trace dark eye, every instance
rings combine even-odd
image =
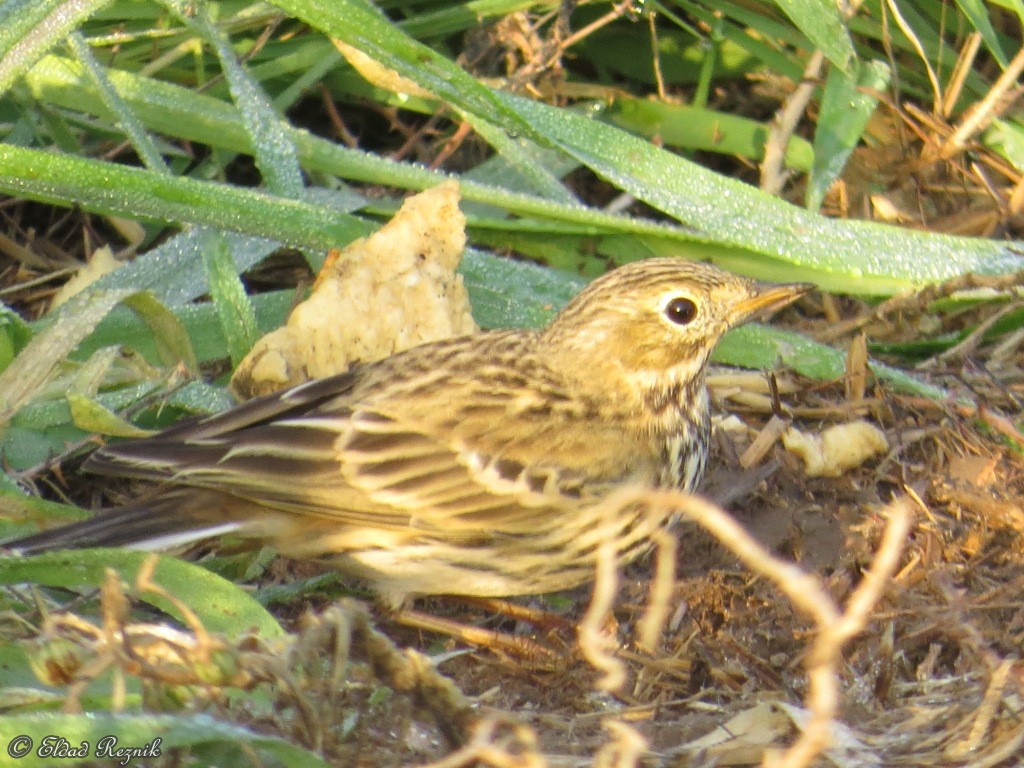
[[[670,300],[666,306],[664,311],[667,318],[672,322],[678,325],[687,325],[694,319],[697,313],[697,308],[695,303],[690,299],[682,297],[677,297]]]

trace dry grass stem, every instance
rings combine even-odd
[[[759,464],[782,436],[789,426],[787,421],[777,415],[773,415],[744,452],[739,460],[740,466],[746,470]]]
[[[962,150],[969,139],[986,127],[994,117],[998,117],[1009,105],[1013,101],[1011,90],[1018,95],[1021,89],[1019,80],[1024,69],[1024,48],[1021,48],[983,98],[969,109],[954,132],[941,147],[940,157],[945,159]]]
[[[841,619],[831,630],[833,643],[840,646],[865,628],[871,612],[897,568],[912,524],[911,499],[922,511],[927,512],[927,508],[913,489],[905,488],[907,496],[888,505],[882,513],[887,522],[880,546],[876,552],[870,567],[846,603],[846,607]]]
[[[854,337],[849,345],[846,362],[845,393],[847,402],[861,402],[865,397],[868,379],[868,363],[869,359],[866,336],[862,333]]]
[[[143,563],[136,577],[136,589],[141,593],[148,593],[159,596],[168,602],[178,612],[184,622],[195,635],[199,646],[208,647],[210,642],[209,636],[199,617],[181,600],[153,581],[155,571],[160,559],[159,555],[151,554]]]
[[[318,751],[337,741],[337,728],[351,710],[353,691],[359,692],[366,672],[352,673],[355,665],[371,670],[376,679],[396,693],[411,695],[412,700],[430,713],[449,742],[463,743],[477,714],[452,682],[437,672],[429,658],[411,649],[402,650],[373,627],[366,608],[352,600],[343,600],[320,615],[303,617],[298,633],[270,643],[252,635],[229,640],[206,631],[197,620],[187,631],[160,624],[130,623],[129,606],[122,582],[114,571],[108,570],[101,593],[99,626],[71,613],[47,615],[40,633],[30,644],[29,659],[38,677],[50,686],[69,686],[64,697],[64,711],[80,712],[79,701],[86,687],[109,669],[113,672],[111,696],[115,712],[124,707],[129,677],[142,682],[143,701],[160,709],[225,706],[225,689],[249,690],[264,683],[277,710],[290,713],[278,725],[291,739]],[[166,597],[180,610],[180,601],[152,582],[153,566],[149,559],[137,578],[137,589]],[[488,763],[530,768],[540,762]],[[532,744],[518,734],[519,744]]]
[[[403,609],[396,612],[393,616],[394,621],[405,626],[452,637],[470,645],[483,647],[518,658],[549,664],[557,661],[558,657],[549,649],[526,637],[512,636],[496,631],[470,626],[429,614],[408,609]]]
[[[107,569],[100,593],[100,627],[71,613],[52,614],[46,617],[39,635],[33,642],[32,665],[38,677],[49,685],[69,685],[64,704],[65,711],[80,711],[79,698],[86,687],[109,668],[113,671],[112,707],[116,712],[124,708],[128,677],[141,678],[145,685],[214,687],[246,687],[254,680],[248,669],[235,664],[239,654],[221,638],[210,635],[195,615],[175,597],[156,585],[151,580],[157,557],[153,556],[145,561],[136,579],[136,590],[159,595],[180,611],[189,627],[188,632],[160,624],[130,623],[130,607],[120,577],[113,569]]]
[[[983,700],[975,713],[974,720],[968,735],[964,740],[952,744],[947,750],[947,756],[956,759],[962,759],[979,750],[988,736],[997,710],[1003,703],[1003,695],[1016,662],[1011,659],[1006,659],[1001,662],[992,675]]]
[[[893,0],[887,0],[886,5],[896,24],[915,50],[926,71],[933,90],[933,112],[938,113],[943,102],[942,89],[935,72],[931,65],[930,59],[912,26],[908,23],[900,12],[898,4]]]
[[[814,51],[808,59],[801,81],[787,98],[781,110],[777,112],[771,126],[764,150],[765,155],[761,165],[760,189],[772,195],[778,194],[789,176],[783,171],[785,151],[798,123],[817,87],[825,61],[824,54],[820,51]]]
[[[981,46],[983,38],[979,32],[972,32],[966,36],[955,64],[949,78],[943,100],[941,113],[942,117],[948,119],[961,95],[966,78],[971,74],[974,63]]]

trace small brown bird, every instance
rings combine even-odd
[[[712,349],[726,331],[758,312],[780,308],[812,286],[762,284],[677,257],[631,263],[594,280],[543,330],[494,331],[427,344],[341,374],[253,400],[216,415],[186,420],[157,435],[96,450],[85,467],[98,473],[155,482],[154,492],[134,504],[101,512],[92,519],[10,542],[8,548],[27,554],[53,549],[122,545],[146,549],[165,548],[232,531],[270,541],[283,554],[303,558],[330,557],[339,569],[369,580],[382,597],[397,603],[412,593],[499,596],[542,593],[574,587],[593,578],[595,550],[602,543],[600,501],[626,484],[693,489],[705,470],[711,417],[704,375]],[[617,512],[615,538],[622,560],[634,559],[650,545],[640,509]]]

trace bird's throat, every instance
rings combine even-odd
[[[661,456],[658,485],[691,490],[695,488],[704,472],[709,447],[711,418],[710,401],[702,369],[698,376],[665,381],[659,386],[648,387],[642,391],[644,419],[647,425],[647,433],[651,435]]]

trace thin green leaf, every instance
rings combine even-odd
[[[1017,122],[998,119],[994,119],[992,125],[983,133],[982,140],[985,145],[997,152],[1013,165],[1019,171],[1024,172],[1024,126]]]
[[[129,263],[114,272],[104,276],[90,287],[100,289],[132,288],[139,291],[148,291],[162,304],[176,309],[209,291],[203,258],[203,228],[193,228],[177,234],[158,246],[138,256]],[[282,246],[276,240],[226,233],[223,237],[234,258],[235,270],[240,274],[253,267]]]
[[[462,117],[470,123],[475,131],[489,143],[527,185],[527,191],[566,205],[580,205],[575,197],[548,168],[536,159],[543,154],[533,142],[521,136],[513,138],[501,129],[469,112],[461,112]]]
[[[822,51],[832,64],[840,70],[846,70],[854,56],[853,46],[837,3],[832,0],[775,0],[775,2],[816,48]]]
[[[160,363],[162,358],[149,327],[130,312],[115,310],[99,325],[94,333],[83,342],[79,349],[79,354],[88,354],[98,348],[112,344],[122,344],[156,363]],[[178,306],[174,311],[176,317],[185,329],[198,362],[202,363],[224,358],[227,345],[216,311],[210,302]],[[284,321],[295,300],[295,290],[284,290],[275,292],[259,294],[251,298],[256,314],[258,327],[263,334],[280,326]]]
[[[680,31],[666,24],[659,24],[657,39],[657,53],[660,63],[662,80],[666,85],[698,83],[709,55],[714,59],[714,73],[716,77],[726,79],[737,78],[759,65],[758,59],[742,46],[712,33],[712,41],[687,31]],[[572,49],[580,51],[585,57],[616,73],[623,74],[631,80],[655,86],[651,35],[647,25],[612,25],[605,27],[588,36]]]
[[[1008,63],[1007,57],[1000,43],[999,38],[991,22],[989,12],[982,0],[956,0],[956,4],[967,17],[971,23],[981,36],[989,50],[1001,67],[1005,69]]]
[[[179,86],[121,71],[108,71],[109,79],[150,129],[173,136],[245,153],[252,151],[236,111],[232,107],[208,96],[193,93]],[[577,205],[564,205],[497,186],[478,183],[465,178],[461,180],[463,199],[502,208],[516,214],[585,225],[604,231],[662,235],[684,242],[713,242],[690,231],[623,216],[617,216]],[[347,148],[292,128],[290,138],[296,144],[305,167],[352,180],[419,190],[429,188],[451,178],[449,174],[429,170],[418,165],[398,163],[377,155]],[[85,109],[101,117],[110,117],[101,101],[90,93],[90,85],[76,62],[51,56],[41,62],[27,77],[27,83],[39,100],[73,109]],[[161,293],[157,285],[147,285],[171,306],[178,302]],[[129,265],[103,280],[112,279],[134,267]],[[546,153],[564,156],[562,152],[549,148]],[[175,268],[172,262],[163,268]]]
[[[5,94],[16,80],[25,73],[56,44],[62,41],[86,19],[97,10],[108,4],[109,0],[4,0],[0,5],[0,95]]]
[[[39,465],[57,455],[65,455],[69,448],[89,439],[89,434],[73,425],[69,405],[66,397],[67,387],[45,393],[53,399],[42,399],[28,404],[13,418],[1,437],[0,448],[6,466],[15,471],[21,471],[35,467],[38,471]],[[110,410],[119,410],[153,394],[160,386],[159,382],[145,380],[138,383],[99,393],[93,398]]]
[[[252,632],[268,638],[283,636],[283,630],[275,619],[243,589],[199,566],[166,556],[160,556],[153,578],[155,583],[176,597],[196,614],[206,629],[233,637]],[[85,549],[49,553],[28,557],[0,558],[0,584],[34,583],[54,587],[81,589],[93,589],[101,586],[106,568],[113,568],[127,584],[133,585],[146,558],[156,556],[151,553],[118,549]],[[138,597],[181,621],[185,620],[176,607],[161,596],[143,592]]]
[[[180,177],[169,177],[146,170],[0,144],[0,190],[9,194],[45,202],[69,205],[79,201],[86,210],[106,214],[128,215],[170,222],[190,222],[227,230],[272,237],[297,246],[327,248],[343,245],[372,230],[372,226],[356,218],[320,206],[273,196],[253,190]]]
[[[212,299],[227,343],[227,350],[234,368],[242,361],[259,337],[255,311],[235,270],[234,260],[224,239],[214,232],[207,230],[207,245],[204,249],[206,270]]]
[[[748,324],[729,332],[715,350],[713,359],[723,364],[767,370],[783,365],[809,378],[821,380],[835,380],[845,376],[846,354],[798,334],[755,324]],[[950,396],[945,390],[911,376],[906,372],[872,361],[869,366],[873,373],[896,390],[935,399],[943,399]]]
[[[304,185],[295,147],[289,139],[285,123],[274,109],[268,97],[240,64],[230,43],[218,27],[211,22],[204,6],[184,0],[163,0],[164,4],[173,9],[187,24],[198,32],[214,48],[249,137],[255,161],[269,189],[282,197],[297,198],[301,195]]]
[[[713,8],[686,0],[678,0],[693,16],[711,29],[716,29],[721,36],[745,50],[762,65],[778,75],[799,82],[803,71],[802,63],[796,54],[787,52],[786,48],[809,48],[810,44],[806,37],[793,27],[766,14],[757,6],[751,7],[725,0],[717,0]]]
[[[161,360],[165,366],[182,365],[190,375],[199,376],[198,362],[187,332],[176,316],[151,293],[147,291],[141,291],[126,298],[123,302],[148,328],[151,333]]]
[[[876,93],[883,92],[888,85],[890,72],[888,65],[880,61],[857,63],[846,72],[831,67],[827,78],[814,137],[814,161],[805,197],[805,205],[811,211],[817,211],[830,186],[841,174],[849,157],[858,143],[877,104]]]
[[[128,295],[128,291],[105,291],[71,299],[55,321],[32,339],[0,376],[0,428],[8,423],[13,415],[23,407],[52,377],[61,361],[88,335],[111,309]]]
[[[114,757],[111,751],[120,748],[149,749],[130,762],[141,764],[156,762],[176,747],[191,753],[206,744],[225,744],[238,749],[237,764],[248,763],[247,749],[270,758],[270,763],[283,765],[287,768],[332,768],[329,764],[312,752],[279,738],[258,733],[236,725],[217,721],[206,715],[168,715],[88,712],[83,714],[47,713],[9,714],[0,716],[0,732],[8,736],[0,753],[0,768],[41,768],[52,766],[56,760],[39,751],[45,740],[61,737],[73,748],[83,748],[82,763],[95,761],[100,764],[111,765],[121,763],[125,757]]]
[[[767,125],[751,119],[707,109],[644,99],[620,98],[610,104],[605,116],[613,123],[634,133],[650,138],[657,136],[666,146],[736,155],[758,161],[764,159],[764,149],[769,130]],[[786,166],[805,172],[810,169],[814,156],[810,143],[799,137],[792,137],[788,142],[785,158]]]
[[[624,190],[689,225],[712,240],[819,271],[821,286],[844,292],[881,293],[948,278],[971,270],[991,274],[1024,267],[1024,259],[1002,243],[902,230],[870,222],[834,221],[810,214],[731,179],[727,179],[614,128],[566,110],[491,91],[450,62],[408,38],[360,0],[277,0],[278,5],[368,53],[380,62],[465,109],[480,109],[506,130],[557,146]],[[493,109],[494,98],[503,103],[503,109]],[[436,82],[446,72],[446,84]]]
[[[226,387],[201,381],[192,381],[168,395],[164,401],[165,405],[180,409],[186,413],[206,415],[219,412],[237,404],[236,400],[228,391]]]
[[[69,405],[73,424],[84,431],[108,436],[128,438],[144,437],[152,435],[155,431],[140,428],[121,418],[91,398],[76,394],[68,394],[67,398]]]
[[[106,107],[117,116],[117,123],[123,130],[146,167],[155,172],[170,173],[162,156],[138,119],[121,98],[106,76],[105,68],[98,62],[79,31],[70,34],[69,40],[72,50],[89,73]]]
[[[17,353],[21,351],[31,338],[32,332],[19,315],[0,301],[0,371],[4,370],[11,362]]]
[[[703,234],[723,243],[818,271],[821,286],[841,292],[868,292],[943,280],[970,271],[997,274],[1024,268],[1024,258],[1005,243],[904,230],[871,222],[833,220],[811,214],[762,193],[738,181],[722,177],[691,162],[600,123],[537,103],[507,96],[537,132],[547,136],[594,171],[649,204],[694,227]]]

